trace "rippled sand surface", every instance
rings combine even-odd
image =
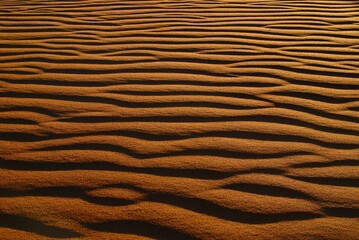
[[[5,240],[20,239],[169,239],[173,240],[210,239],[240,240],[245,239],[291,240],[320,239],[359,240],[359,2],[352,0],[245,0],[241,1],[213,0],[142,1],[88,0],[2,0],[0,4],[0,238]]]

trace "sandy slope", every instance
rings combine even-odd
[[[241,1],[213,0],[169,1],[61,0],[2,0],[0,4],[0,239],[41,239],[60,238],[107,239],[359,239],[359,212],[359,2],[354,0],[245,0]]]

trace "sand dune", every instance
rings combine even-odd
[[[0,239],[7,239],[338,239],[359,239],[359,2],[332,0],[255,0],[233,1],[222,0],[160,1],[68,0],[64,1],[48,0],[21,1],[2,0],[0,7]]]

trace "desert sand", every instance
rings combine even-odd
[[[359,1],[355,0],[143,0],[1,0],[0,5],[0,240],[25,239],[154,239],[187,240],[196,239],[251,240],[332,239],[359,240]]]

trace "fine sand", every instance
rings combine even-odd
[[[332,239],[355,240],[359,238],[359,0],[160,0],[0,0],[0,240],[21,239],[165,239],[174,240],[209,239],[242,240],[269,239]]]

